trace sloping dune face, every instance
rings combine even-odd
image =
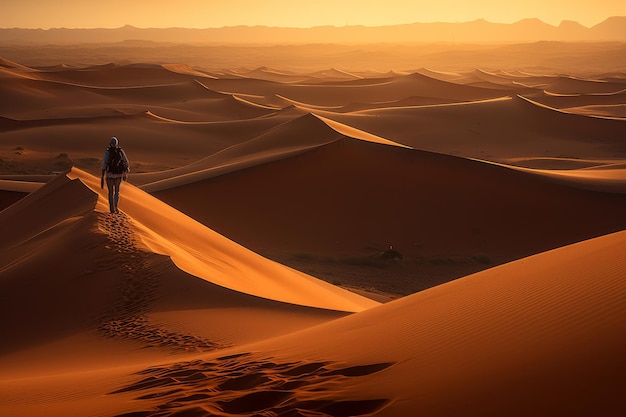
[[[346,313],[332,313],[331,309],[341,312],[358,311],[378,304],[265,259],[230,241],[130,185],[124,184],[126,214],[112,215],[103,212],[106,205],[97,178],[75,168],[67,175],[60,176],[0,213],[3,234],[1,260],[2,293],[12,295],[2,305],[2,330],[6,337],[1,347],[4,354],[87,331],[103,331],[112,323],[124,323],[126,319],[162,311],[213,309],[241,307],[248,310],[268,311],[273,320],[282,310],[293,310],[295,317],[318,316],[313,322]]]
[[[337,131],[330,129],[315,116],[308,114],[282,124],[248,140],[225,149],[191,164],[172,170],[137,175],[133,181],[146,191],[151,193],[195,182],[203,179],[210,178],[292,156],[334,141],[343,136]]]
[[[329,144],[314,147],[295,155],[212,178],[197,176],[186,184],[154,191],[158,197],[247,247],[299,268],[365,275],[383,270],[375,286],[385,285],[386,290],[393,292],[392,286],[411,286],[412,292],[433,285],[437,275],[479,269],[482,260],[488,264],[498,264],[585,239],[621,230],[626,226],[622,213],[626,208],[626,196],[583,190],[550,181],[543,177],[473,160],[411,149],[323,118],[316,123],[326,125],[327,130],[340,129],[342,136]],[[387,263],[376,258],[391,245],[403,255],[403,261]],[[414,274],[410,279],[396,281],[389,275],[397,271]],[[593,217],[589,213],[603,213]]]
[[[624,364],[622,354],[626,346],[626,285],[623,279],[625,268],[626,232],[620,232],[548,252],[486,271],[347,317],[296,333],[233,350],[226,356],[211,355],[199,360],[176,363],[143,369],[134,380],[114,392],[114,399],[141,395],[137,405],[147,416],[164,409],[173,416],[184,410],[221,416],[240,413],[259,412],[278,415],[297,408],[304,415],[374,415],[378,416],[443,415],[487,416],[568,415],[580,416],[621,414],[625,409],[622,397]],[[207,377],[191,386],[176,383],[176,375],[198,375]],[[200,394],[211,386],[211,397]]]
[[[395,362],[394,366],[374,377],[357,390],[370,393],[370,398],[392,398],[397,401],[377,416],[415,415],[566,415],[618,414],[626,410],[620,394],[624,387],[622,353],[626,346],[626,284],[623,278],[626,270],[626,232],[620,232],[528,258],[443,285],[298,335],[297,340],[288,338],[276,342],[276,349],[288,356],[294,350],[296,355],[366,363]]]
[[[156,252],[169,256],[182,269],[192,274],[224,287],[260,297],[301,305],[345,311],[359,311],[372,306],[376,303],[299,272],[267,260],[249,251],[163,203],[131,185],[125,185],[124,200],[120,206],[133,220],[142,234],[144,243]],[[71,179],[79,179],[90,188],[97,191],[99,187],[99,179],[74,168],[68,175]],[[104,195],[104,190],[99,190],[100,196]],[[100,204],[104,205],[106,200],[102,199]]]
[[[0,224],[4,236],[0,244],[0,292],[4,295],[0,308],[2,340],[0,350],[0,410],[11,415],[113,415],[109,408],[126,407],[106,397],[130,370],[148,363],[230,348],[241,344],[273,337],[325,322],[378,304],[262,258],[220,236],[130,185],[124,184],[127,213],[108,214],[98,179],[76,168],[66,175],[60,175],[0,213]],[[176,262],[186,269],[199,272],[199,277],[183,271]]]

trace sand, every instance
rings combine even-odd
[[[272,67],[211,69],[179,63],[149,63],[35,66],[0,60],[0,300],[0,416],[335,416],[561,416],[620,415],[624,413],[626,326],[626,120],[624,116],[626,75],[620,68],[592,74],[502,65],[499,69],[450,70],[447,66],[383,71],[335,68],[302,70]],[[130,181],[123,183],[119,214],[111,214],[99,180],[102,155],[110,137],[117,136],[131,161]]]

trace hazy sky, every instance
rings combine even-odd
[[[626,0],[451,0],[181,0],[1,0],[0,27],[50,28],[55,27],[71,27],[90,28],[95,27],[114,28],[128,24],[139,27],[191,27],[200,28],[245,25],[258,25],[292,27],[307,27],[325,25],[343,26],[347,24],[373,26],[403,23],[424,22],[463,22],[483,18],[491,22],[510,23],[526,18],[535,17],[556,26],[563,20],[575,20],[589,27],[598,23],[611,16],[626,15]]]

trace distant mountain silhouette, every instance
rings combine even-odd
[[[272,44],[323,43],[425,42],[514,42],[553,41],[626,41],[626,16],[609,18],[595,26],[588,28],[576,22],[564,21],[558,26],[553,26],[536,19],[524,19],[512,24],[491,23],[482,19],[461,23],[419,23],[376,27],[356,26],[346,26],[342,27],[324,26],[309,28],[284,28],[260,26],[240,26],[202,29],[180,28],[137,28],[130,25],[115,29],[74,29],[58,28],[45,30],[13,28],[0,30],[0,43],[32,44],[116,43],[130,40],[141,41],[183,43],[255,44],[264,43]]]
[[[595,26],[591,30],[595,36],[602,39],[617,39],[624,40],[626,37],[626,19],[625,15],[620,17],[611,17],[602,22]]]

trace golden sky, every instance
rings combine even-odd
[[[200,28],[245,25],[256,25],[294,27],[361,25],[372,26],[419,22],[465,22],[482,18],[491,22],[510,23],[526,18],[537,18],[556,26],[563,20],[575,20],[589,28],[611,16],[626,15],[626,0],[395,0],[168,0],[1,0],[0,27],[49,28],[53,27],[114,28],[128,24],[139,27],[189,27]]]

